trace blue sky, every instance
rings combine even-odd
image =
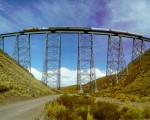
[[[115,29],[127,31],[137,33],[147,37],[150,37],[150,2],[149,0],[0,0],[0,34],[5,33],[19,31],[23,30],[24,28],[35,27],[63,26],[74,26],[91,27],[102,28]],[[62,84],[65,85],[72,84],[76,83],[75,79],[76,79],[77,54],[77,35],[62,35],[62,80],[63,80]],[[31,43],[32,61],[32,72],[39,80],[42,72],[43,65],[44,49],[44,45],[45,35],[35,35],[31,37]],[[105,75],[106,63],[107,38],[107,36],[94,36],[95,40],[94,44],[95,48],[95,63],[97,70],[97,76],[99,77]],[[124,42],[125,52],[127,62],[131,62],[131,48],[132,44],[131,39],[124,39],[123,44]],[[13,51],[14,43],[15,38],[8,38],[4,41],[6,42],[5,47],[5,51],[11,56]],[[150,47],[149,43],[146,43],[147,47]],[[64,79],[67,75],[68,80],[63,79],[64,76]]]

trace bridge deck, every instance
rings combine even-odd
[[[55,33],[60,32],[64,34],[74,34],[83,33],[88,34],[103,35],[114,35],[130,38],[137,38],[145,41],[150,42],[150,38],[145,37],[139,34],[132,33],[124,31],[118,30],[108,29],[94,28],[78,27],[50,27],[48,28],[33,28],[32,30],[32,28],[21,30],[23,31],[9,33],[1,34],[0,33],[0,37],[9,37],[19,35],[34,34],[45,34],[49,32],[51,33]]]

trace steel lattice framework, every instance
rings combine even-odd
[[[95,72],[94,61],[93,44],[93,34],[80,34],[79,32],[78,37],[78,60],[77,77],[77,89],[81,91],[79,92],[83,92],[84,90],[93,91],[97,91],[96,81]],[[83,88],[83,84],[87,84],[85,83],[89,83],[88,86],[87,86]]]
[[[122,79],[123,77],[124,76],[128,74],[128,70],[126,66],[126,62],[124,53],[124,49],[122,43],[122,36],[115,36],[109,35],[108,38],[108,44],[107,59],[107,64],[106,73],[108,80],[109,83],[111,84],[115,83],[118,84],[118,80]],[[123,72],[120,72],[121,71]]]
[[[10,37],[15,36],[16,38],[15,44],[14,46],[13,57],[16,61],[31,72],[31,66],[30,43],[30,35],[37,34],[46,34],[45,55],[43,69],[42,79],[45,84],[57,89],[60,89],[61,85],[61,69],[60,71],[61,65],[61,35],[64,34],[78,34],[78,50],[77,73],[77,88],[80,92],[87,91],[97,91],[96,76],[94,62],[94,48],[93,44],[94,40],[94,35],[104,35],[108,36],[108,41],[107,60],[106,73],[108,80],[109,84],[119,83],[117,82],[122,79],[124,76],[128,74],[128,69],[127,69],[123,45],[122,40],[123,37],[128,38],[132,38],[133,40],[132,53],[132,60],[133,60],[140,56],[146,50],[145,41],[150,42],[150,38],[143,37],[142,35],[128,32],[124,31],[108,29],[97,28],[77,27],[49,27],[47,28],[27,28],[21,31],[17,32],[2,34],[0,34],[0,49],[4,50],[4,40],[6,37]],[[88,86],[83,84],[88,83]]]
[[[29,70],[30,73],[31,71],[31,62],[30,47],[30,34],[25,34],[27,35],[16,35],[16,39],[14,47],[13,56],[14,59],[21,65],[25,68]]]
[[[4,50],[4,37],[0,37],[0,49],[3,50]]]
[[[46,41],[45,54],[44,65],[42,79],[46,85],[47,85],[53,88],[60,90],[60,79],[61,71],[60,73],[61,60],[60,62],[61,58],[61,33],[47,33],[46,36]]]
[[[144,40],[140,40],[140,39],[133,38],[133,42],[132,53],[132,60],[133,60],[140,56],[145,52],[146,48]]]

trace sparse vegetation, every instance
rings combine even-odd
[[[67,95],[62,95],[61,97],[52,102],[47,103],[45,109],[46,114],[48,117],[48,119],[52,119],[71,120],[87,120],[104,119],[102,120],[109,119],[121,120],[132,119],[150,119],[150,108],[136,108],[132,106],[124,105],[118,105],[113,103],[103,102],[100,101],[96,102],[94,97],[89,97],[84,95],[80,96],[75,95],[71,96]]]
[[[43,85],[37,80],[34,78],[32,74],[31,74],[25,69],[17,63],[5,53],[4,52],[0,50],[0,102],[4,101],[6,99],[4,98],[12,97],[16,97],[28,98],[42,96],[47,94],[51,94],[56,93],[51,89]]]

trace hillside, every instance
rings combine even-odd
[[[75,85],[70,85],[72,86],[68,86],[64,87],[61,89],[64,94],[67,93],[77,93],[79,91],[76,90],[77,86]]]
[[[21,66],[5,53],[4,52],[0,50],[0,102],[5,101],[8,99],[11,101],[15,99],[20,99],[36,97],[43,96],[49,94],[51,94],[56,93],[53,90],[46,86],[45,86],[42,84],[36,79],[35,79],[33,75],[31,74],[25,69]]]
[[[98,88],[99,92],[95,94],[97,95],[96,96],[112,97],[118,99],[120,99],[124,101],[128,100],[132,101],[141,102],[149,102],[150,100],[150,61],[150,49],[149,49],[140,57],[131,62],[128,66],[129,75],[124,78],[125,79],[120,80],[118,85],[107,86],[106,83],[105,85],[107,79],[106,77],[100,78],[97,81]]]
[[[105,77],[97,79],[97,84],[98,90],[99,92],[92,95],[99,96],[108,97],[112,97],[118,99],[120,99],[124,101],[128,100],[140,102],[146,102],[150,101],[150,49],[149,49],[140,57],[131,62],[128,66],[129,75],[124,78],[125,79],[120,80],[118,85],[114,85],[110,86],[106,84],[107,78]],[[68,88],[64,88],[65,93],[66,92],[70,90],[72,93],[73,89],[74,88],[66,87]],[[75,92],[75,89],[74,90]]]

